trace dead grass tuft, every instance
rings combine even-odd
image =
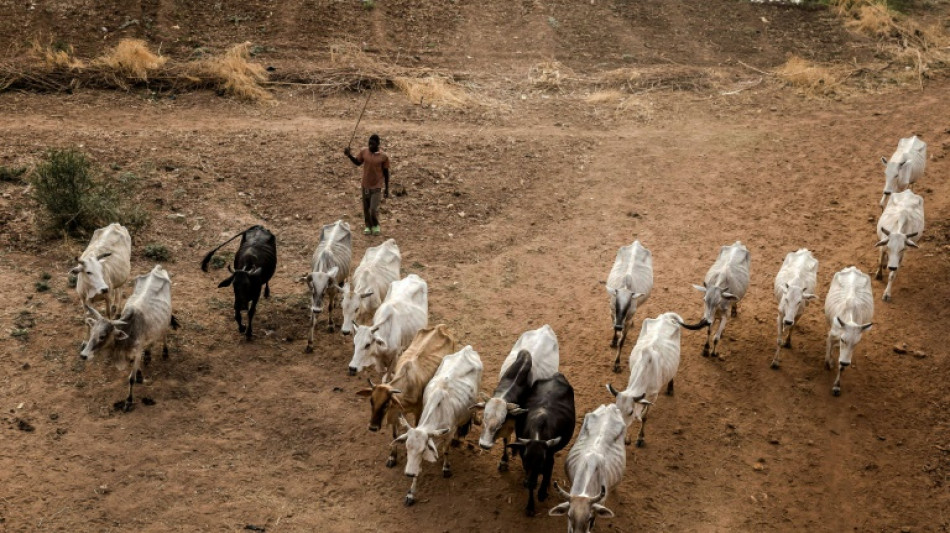
[[[167,58],[152,52],[145,41],[138,39],[123,39],[110,51],[96,59],[92,64],[113,72],[118,76],[144,81],[148,80],[149,73],[156,71],[165,65]]]
[[[836,93],[844,77],[831,68],[814,64],[798,56],[793,55],[780,67],[773,72],[788,85],[794,87],[808,97],[828,96]]]
[[[584,99],[586,103],[595,105],[602,104],[616,104],[625,99],[626,94],[619,90],[615,89],[608,89],[594,92],[586,96]]]
[[[230,47],[225,53],[196,61],[190,64],[186,70],[196,79],[211,82],[220,91],[248,101],[257,102],[273,101],[273,95],[260,85],[268,79],[266,70],[262,65],[250,62],[250,41]]]
[[[446,78],[431,76],[421,78],[403,77],[398,76],[393,78],[392,82],[395,87],[404,94],[410,102],[421,104],[427,103],[455,108],[463,108],[477,104],[478,100],[463,89]]]
[[[536,64],[529,69],[528,76],[529,82],[537,89],[547,91],[559,91],[567,80],[573,77],[573,71],[564,65],[557,61],[547,61]]]
[[[85,64],[80,60],[74,56],[74,51],[72,46],[56,47],[51,43],[41,44],[37,41],[33,41],[31,45],[30,54],[36,59],[40,61],[49,69],[65,69],[72,70],[84,68]]]

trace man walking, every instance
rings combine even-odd
[[[362,148],[357,155],[353,156],[349,147],[344,149],[344,154],[357,166],[363,165],[363,173],[361,182],[362,194],[362,202],[365,227],[363,233],[377,235],[381,234],[378,212],[382,192],[385,198],[389,198],[390,161],[388,155],[380,150],[380,137],[376,134],[372,134],[368,141],[368,147]]]

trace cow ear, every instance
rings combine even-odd
[[[723,292],[722,294],[723,298],[724,298],[728,300],[738,300],[738,297],[733,294],[729,292]]]
[[[360,390],[355,393],[358,396],[367,397],[372,395],[373,389],[369,388],[365,388]]]
[[[881,240],[875,244],[875,247],[881,247],[886,245],[887,243],[888,245],[889,239],[887,238]]]
[[[334,266],[327,272],[327,276],[334,279],[339,272],[339,268],[335,266]]]
[[[888,162],[886,158],[887,157],[882,156],[881,159],[882,164],[886,165],[885,166],[889,163]]]
[[[570,508],[570,502],[563,502],[548,511],[549,516],[563,516],[567,514]]]
[[[82,265],[78,265],[69,270],[69,273],[74,274],[79,274],[82,270]]]
[[[95,259],[100,260],[101,260],[112,255],[112,252],[107,252],[100,255]]]
[[[441,429],[435,430],[430,432],[430,437],[435,437],[442,436],[446,434],[450,431],[449,428],[443,428]]]
[[[611,518],[615,516],[615,515],[611,510],[600,504],[593,504],[592,508],[597,517],[602,518]]]
[[[546,447],[551,448],[558,445],[561,441],[561,437],[560,436],[553,439],[550,439],[545,442]]]
[[[115,330],[115,338],[116,340],[123,341],[129,338],[128,334],[120,330]]]
[[[524,414],[528,412],[528,409],[517,407],[517,408],[509,410],[508,413],[511,416],[519,416]]]
[[[371,289],[370,290],[364,293],[360,294],[360,298],[367,298],[373,295],[375,290]]]
[[[841,327],[845,327],[845,323],[843,322],[841,318],[836,316],[835,319],[836,323]]]
[[[617,295],[617,290],[613,288],[609,287],[606,287],[606,291],[607,291],[609,295],[616,297]]]
[[[803,298],[807,300],[811,300],[817,298],[817,295],[816,295],[812,293],[803,293]]]
[[[484,409],[486,403],[482,402],[478,402],[470,407],[471,410],[480,410]]]
[[[223,288],[228,286],[232,283],[234,276],[232,275],[230,276],[219,283],[218,288]]]
[[[905,242],[906,245],[915,248],[919,248],[918,244],[917,244],[913,241],[909,239],[906,239]]]
[[[96,322],[96,320],[95,319],[91,317],[87,317],[85,320],[86,324],[91,327],[95,326]]]
[[[697,290],[701,292],[706,292],[706,288],[705,286],[701,286],[694,284],[693,283],[692,287]]]
[[[310,278],[310,274],[308,273],[295,279],[296,284],[297,283],[301,283],[308,282]]]
[[[408,437],[408,433],[404,433],[396,438],[392,441],[391,446],[395,446],[396,444],[405,442],[406,441]]]
[[[871,328],[873,324],[874,323],[868,323],[863,325],[862,324],[861,329],[862,331],[866,331],[866,330]]]
[[[248,271],[248,276],[255,276],[260,275],[261,271],[262,273],[262,269],[260,266]]]

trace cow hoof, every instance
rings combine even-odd
[[[411,506],[415,504],[415,500],[414,496],[410,495],[407,495],[405,499],[405,506]]]
[[[528,478],[524,478],[526,479],[523,479],[522,486],[525,488],[529,488],[529,482]]]
[[[840,388],[841,387],[833,387],[832,392],[833,396],[837,397],[840,396],[841,391]]]
[[[508,462],[503,461],[499,463],[497,468],[499,472],[505,472],[509,471],[509,467]]]
[[[528,517],[532,517],[536,516],[536,512],[534,508],[526,508],[525,511],[525,515]]]
[[[135,382],[138,384],[142,384],[144,381],[143,375],[141,371],[136,371]]]
[[[710,353],[708,347],[704,347],[702,354],[703,357],[709,357]]]
[[[779,369],[780,367],[779,363],[775,361],[772,361],[770,365],[770,368],[773,369]]]
[[[538,501],[543,502],[547,499],[548,495],[548,493],[544,490],[539,490],[537,496]]]
[[[397,461],[395,457],[390,456],[387,460],[385,464],[387,468],[392,468],[396,466],[397,465]]]
[[[239,325],[239,333],[245,333],[246,329],[246,326],[242,325]]]
[[[335,330],[334,326],[330,325],[331,326],[328,326],[326,331],[329,333],[333,333]]]
[[[162,359],[165,360],[167,360],[169,355],[169,351],[166,345],[165,347],[163,347],[162,355]]]
[[[611,341],[610,347],[613,348],[617,348],[617,343],[616,339],[615,339]]]
[[[645,444],[645,441],[642,439],[638,439],[636,442],[636,447],[639,448],[643,448]]]
[[[449,469],[444,469],[443,468],[442,473],[443,478],[448,478],[452,477],[452,471]]]
[[[617,364],[615,364],[612,369],[614,373],[620,373],[621,371],[621,366]]]
[[[827,370],[831,370],[831,363],[827,361],[825,363],[825,369]]]
[[[152,406],[156,404],[155,400],[149,397],[142,397],[141,400],[142,404],[146,406]]]
[[[883,279],[883,275],[881,271],[878,271],[875,277],[876,280],[881,280]]]
[[[305,353],[313,353],[313,347],[309,345],[305,347],[304,352]]]
[[[889,302],[891,301],[891,297],[890,295],[885,293],[882,297],[882,300],[885,302]]]
[[[782,347],[787,348],[791,348],[792,346],[792,344],[790,340],[788,340],[782,344]]]
[[[715,352],[712,352],[710,355],[710,357],[715,358],[719,358],[719,353]]]
[[[627,436],[624,441],[625,445],[629,446],[631,443],[632,442],[629,436]]]
[[[127,399],[126,399],[115,402],[113,405],[115,410],[125,412],[127,413],[132,411],[134,408],[133,402]]]

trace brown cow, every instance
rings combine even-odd
[[[391,426],[393,439],[396,439],[400,415],[404,413],[413,414],[413,422],[417,424],[423,407],[423,394],[426,386],[437,370],[444,356],[458,352],[458,342],[443,323],[436,326],[423,329],[416,334],[408,348],[401,354],[396,363],[391,380],[385,383],[375,384],[369,379],[370,388],[359,390],[356,395],[369,397],[371,409],[369,430],[375,432],[379,430],[384,420]],[[391,445],[391,451],[386,466],[393,467],[397,464],[397,456],[396,447]]]

